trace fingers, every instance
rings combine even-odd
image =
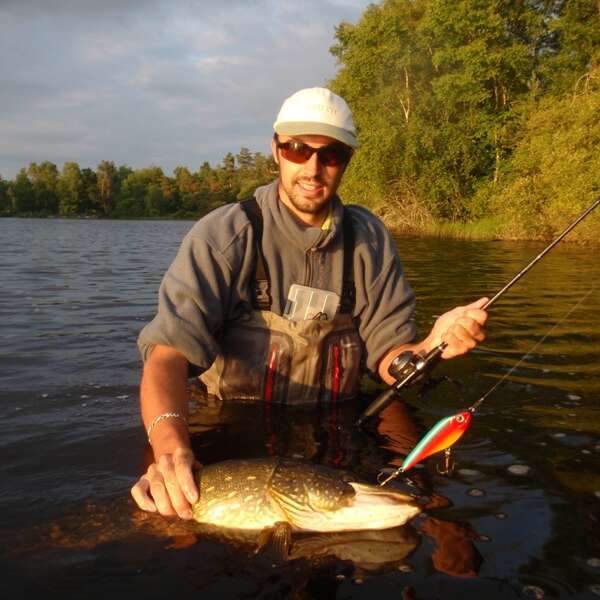
[[[481,309],[488,303],[489,299],[487,297],[483,297],[466,306],[465,308],[470,309],[472,308]]]
[[[464,307],[458,307],[447,314],[452,315],[453,319],[446,330],[442,335],[442,341],[448,344],[442,355],[443,358],[451,358],[463,354],[475,348],[477,344],[485,341],[485,333],[483,328],[487,320],[487,312],[481,308],[487,303],[488,298],[482,298]]]
[[[163,515],[170,516],[178,515],[181,519],[192,519],[191,505],[198,500],[198,491],[193,477],[192,468],[197,463],[190,449],[178,449],[172,454],[163,454],[156,463],[151,464],[146,474],[140,478],[131,490],[132,497],[141,509],[152,512],[158,512]]]
[[[191,506],[185,496],[178,480],[175,466],[174,455],[166,454],[160,457],[157,466],[163,478],[155,477],[151,485],[151,492],[161,514],[178,514],[181,518],[188,519],[192,519]]]
[[[157,508],[149,494],[150,483],[144,474],[131,489],[131,495],[138,506],[143,510],[149,512],[156,512]]]
[[[198,491],[193,473],[193,469],[202,466],[195,459],[191,450],[182,450],[177,450],[174,454],[175,472],[180,488],[183,492],[185,497],[190,504],[197,502],[199,497]]]

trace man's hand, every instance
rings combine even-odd
[[[443,359],[449,359],[466,353],[471,350],[479,343],[485,340],[484,326],[487,320],[487,312],[481,309],[489,299],[484,297],[468,305],[457,307],[441,315],[436,321],[427,339],[427,345],[432,349],[444,341],[447,345],[442,355]]]
[[[464,354],[475,347],[478,343],[484,341],[485,335],[483,328],[487,319],[487,313],[481,308],[487,303],[488,299],[484,297],[468,305],[457,307],[441,315],[436,321],[429,335],[423,340],[416,343],[406,344],[392,348],[381,360],[378,367],[378,372],[383,381],[390,385],[394,385],[397,381],[389,373],[389,368],[395,357],[406,351],[417,353],[428,353],[443,342],[448,344],[442,354],[442,358],[447,359]]]
[[[191,449],[186,447],[177,449],[171,454],[162,454],[156,462],[151,464],[146,472],[131,489],[131,493],[138,506],[143,510],[151,512],[158,512],[163,515],[170,516],[177,515],[184,519],[192,519],[191,506],[199,499],[198,490],[194,479],[193,470],[201,466],[196,460]]]
[[[159,345],[154,348],[145,363],[140,392],[141,413],[146,430],[151,427],[150,440],[154,455],[154,461],[131,489],[132,496],[141,509],[166,515],[178,515],[186,520],[192,518],[191,506],[198,498],[199,493],[194,480],[193,469],[200,466],[191,449],[187,425],[188,405],[187,382],[188,360],[174,348]],[[179,418],[159,418],[163,416],[173,416],[174,412]]]

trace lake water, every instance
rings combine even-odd
[[[140,329],[154,314],[158,284],[191,222],[1,219],[0,224],[0,331],[0,478],[0,594],[5,599],[40,594],[64,597],[172,597],[271,598],[596,598],[600,594],[600,291],[593,287],[600,273],[597,250],[562,243],[491,308],[487,342],[477,351],[439,366],[435,373],[441,383],[422,394],[406,393],[406,406],[396,402],[364,433],[352,427],[361,407],[265,412],[261,405],[203,406],[193,417],[194,448],[206,463],[233,457],[282,454],[346,468],[373,482],[380,468],[398,464],[426,429],[439,419],[469,406],[486,392],[526,354],[526,358],[483,403],[465,437],[456,445],[453,474],[439,474],[440,457],[432,457],[407,480],[393,482],[396,488],[414,493],[429,508],[406,528],[364,537],[352,534],[341,540],[317,540],[325,550],[307,550],[304,557],[278,566],[240,542],[203,534],[194,526],[137,511],[128,491],[148,460],[148,449],[137,411],[140,362],[134,342]],[[492,295],[543,248],[539,243],[466,242],[404,237],[397,239],[407,274],[418,296],[418,325],[426,332],[436,314],[482,295]],[[298,548],[310,547],[306,536],[299,536]]]

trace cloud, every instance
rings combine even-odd
[[[361,0],[309,0],[299,3],[288,0],[229,0],[225,2],[194,0],[172,3],[160,0],[106,0],[102,2],[78,0],[3,0],[0,4],[0,174],[10,178],[31,161],[49,160],[59,165],[72,159],[81,165],[94,167],[105,158],[137,168],[156,163],[168,172],[180,164],[195,169],[206,159],[215,165],[227,152],[237,152],[241,146],[267,153],[272,124],[283,99],[299,88],[323,84],[335,74],[335,61],[327,51],[334,39],[334,27],[344,20],[356,21],[369,2]]]

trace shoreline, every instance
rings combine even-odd
[[[378,214],[378,216],[394,236],[401,236],[406,235],[424,238],[467,241],[498,242],[518,242],[549,243],[559,234],[562,229],[557,227],[557,231],[549,235],[527,235],[503,234],[486,227],[479,227],[480,223],[472,222],[458,224],[446,222],[436,223],[429,223],[422,227],[399,225],[395,219]],[[69,216],[34,214],[1,214],[0,218],[62,220],[85,221],[186,221],[195,222],[205,215],[173,216],[114,217],[95,215],[77,215]],[[588,236],[583,236],[575,230],[560,242],[584,246],[596,247],[600,246],[600,230],[596,236],[592,230]]]

